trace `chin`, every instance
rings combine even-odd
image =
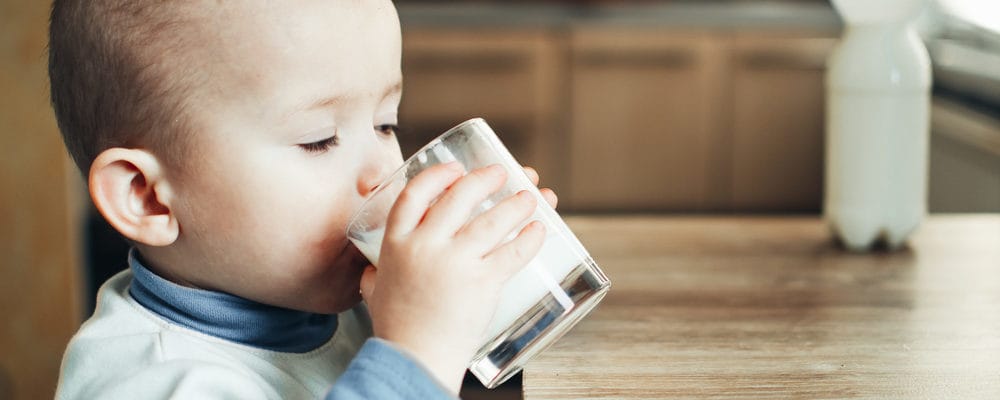
[[[369,263],[353,245],[347,243],[335,253],[339,254],[334,259],[311,268],[307,274],[308,278],[302,278],[304,286],[298,291],[300,295],[287,299],[298,304],[295,309],[309,312],[325,314],[332,314],[344,312],[358,305],[363,300],[360,291],[360,282],[364,269]],[[325,249],[323,253],[334,253]]]
[[[336,314],[347,311],[356,306],[363,300],[359,292],[355,292],[354,295],[349,298],[339,298],[316,305],[307,311],[320,314]]]
[[[361,297],[359,294],[357,301],[353,301],[348,304],[341,303],[333,305],[323,307],[319,307],[319,309],[310,311],[318,314],[339,314],[345,311],[347,311],[355,307],[359,304],[361,304]]]

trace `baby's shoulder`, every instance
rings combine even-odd
[[[57,398],[136,398],[137,393],[144,393],[143,397],[156,398],[149,393],[178,393],[177,382],[184,381],[193,382],[184,387],[193,390],[219,390],[220,384],[222,389],[248,392],[234,398],[277,398],[277,392],[262,378],[201,335],[187,331],[171,324],[144,308],[127,294],[132,275],[125,271],[105,283],[99,292],[97,310],[82,326],[70,341],[63,358]],[[209,388],[199,388],[200,382],[209,382]]]
[[[212,351],[205,350],[224,341],[176,325],[138,303],[128,292],[133,279],[131,271],[126,270],[109,279],[99,290],[95,312],[81,327],[71,340],[66,355],[77,353],[99,353],[119,360],[130,357],[142,358],[136,362],[151,362],[164,361],[176,357],[178,352],[193,352],[200,358],[211,358]]]
[[[91,343],[126,341],[128,337],[138,337],[156,335],[163,328],[149,312],[135,301],[129,294],[129,290],[132,280],[132,274],[130,270],[126,270],[117,274],[104,283],[99,290],[94,313],[83,323],[71,341],[69,345]]]

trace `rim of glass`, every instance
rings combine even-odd
[[[416,151],[409,157],[395,170],[390,174],[367,196],[358,209],[353,212],[346,229],[349,238],[349,233],[356,224],[361,213],[383,190],[387,182],[391,182],[397,179],[406,172],[409,164],[421,154],[426,152],[431,148],[439,144],[445,139],[460,131],[464,127],[475,124],[486,124],[485,120],[480,117],[476,117],[467,120],[458,124],[439,135]]]

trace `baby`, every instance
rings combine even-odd
[[[87,177],[92,200],[105,219],[132,243],[128,269],[109,280],[99,292],[97,310],[72,339],[64,357],[57,397],[66,399],[203,398],[264,399],[291,398],[451,398],[457,396],[465,370],[496,306],[501,286],[536,254],[545,236],[538,221],[525,225],[536,203],[523,192],[469,221],[470,211],[507,179],[502,168],[490,167],[466,173],[450,163],[432,168],[413,179],[392,209],[377,271],[345,237],[346,221],[380,181],[403,163],[396,136],[397,108],[401,98],[400,29],[395,9],[389,0],[210,1],[192,0],[55,0],[50,25],[50,74],[53,106],[69,152]],[[543,196],[554,206],[555,194],[543,188]]]

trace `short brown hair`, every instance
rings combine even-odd
[[[54,0],[49,29],[49,72],[52,106],[67,149],[81,171],[86,175],[94,160],[102,151],[114,147],[146,148],[170,162],[177,159],[183,147],[185,126],[183,93],[195,83],[195,74],[184,74],[184,57],[178,49],[184,40],[177,27],[184,23],[184,14],[175,4],[181,2],[168,0]]]

